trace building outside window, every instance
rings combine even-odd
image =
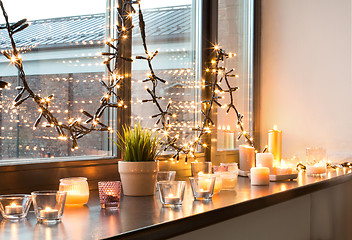
[[[64,123],[72,119],[83,118],[80,109],[94,112],[99,105],[99,101],[105,90],[98,81],[107,78],[101,54],[105,49],[104,41],[109,31],[107,24],[110,11],[105,1],[88,1],[74,0],[76,6],[91,5],[75,11],[49,5],[46,16],[35,3],[28,5],[23,12],[19,12],[11,1],[3,1],[12,22],[28,16],[30,25],[27,29],[15,35],[16,45],[23,50],[24,69],[31,88],[42,96],[55,95],[53,103],[50,108],[54,115]],[[144,0],[142,5],[145,20],[148,50],[160,52],[152,63],[157,75],[166,80],[167,84],[158,86],[159,96],[163,97],[162,106],[165,107],[169,101],[175,117],[171,119],[172,133],[180,135],[180,140],[185,142],[193,140],[195,135],[192,129],[200,123],[201,79],[201,63],[196,59],[199,59],[199,10],[200,1],[159,1]],[[57,139],[56,131],[44,122],[34,131],[33,124],[38,116],[38,110],[34,102],[28,101],[17,108],[12,108],[12,102],[17,92],[15,88],[18,84],[16,69],[3,57],[0,61],[0,79],[11,83],[10,89],[1,90],[0,135],[0,159],[29,158],[42,158],[76,156],[104,156],[112,154],[109,148],[107,134],[100,132],[90,134],[79,140],[79,149],[71,152],[71,143]],[[240,111],[246,115],[245,127],[252,131],[252,104],[251,34],[251,1],[234,1],[220,0],[219,4],[218,33],[219,45],[230,52],[236,52],[238,57],[227,64],[234,68],[241,77],[232,83],[239,85],[242,91],[236,97]],[[142,100],[150,98],[145,90],[147,83],[141,82],[146,78],[147,68],[146,62],[136,61],[132,64],[131,97],[131,122],[140,121],[144,127],[154,128],[155,119],[149,118],[158,111],[151,102],[142,104]],[[217,120],[218,150],[234,150],[237,146],[235,142],[236,132],[234,114],[227,115],[219,108]],[[133,22],[136,26],[132,35],[132,56],[142,55],[143,51],[138,24],[138,17],[134,17]],[[5,30],[0,30],[0,50],[9,48],[9,40]],[[230,133],[234,144],[223,141],[225,134]],[[109,113],[105,115],[105,121],[108,122]]]

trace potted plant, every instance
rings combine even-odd
[[[124,194],[130,196],[142,196],[153,195],[155,191],[155,188],[159,163],[156,158],[160,152],[161,145],[160,144],[160,139],[157,133],[153,133],[149,130],[145,128],[142,128],[140,123],[134,125],[133,129],[129,126],[123,126],[123,136],[117,131],[117,141],[115,143],[122,152],[124,159],[123,161],[119,161],[118,168],[122,184]]]

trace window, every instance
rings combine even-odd
[[[27,29],[15,35],[17,46],[25,50],[23,57],[25,70],[30,87],[42,96],[56,95],[50,108],[58,119],[64,122],[82,117],[81,108],[93,113],[99,105],[99,101],[104,92],[99,81],[106,79],[104,60],[100,53],[105,51],[104,40],[113,29],[106,26],[111,21],[109,9],[105,1],[88,0],[60,1],[55,5],[44,0],[27,1],[23,0],[5,0],[4,4],[12,22],[27,16],[31,24]],[[142,6],[146,27],[148,51],[159,52],[153,62],[153,68],[157,76],[166,80],[166,84],[158,83],[157,92],[163,109],[171,102],[171,109],[175,116],[170,118],[172,135],[180,135],[180,142],[189,142],[196,137],[195,132],[191,130],[200,124],[201,80],[202,76],[200,42],[201,1],[189,0],[173,1],[142,0]],[[96,132],[79,140],[79,149],[72,153],[70,143],[58,140],[56,132],[44,122],[33,132],[33,124],[38,116],[38,110],[33,102],[29,101],[17,108],[11,108],[16,93],[17,73],[4,57],[0,59],[1,80],[12,83],[11,89],[0,90],[1,105],[0,114],[0,159],[23,158],[37,158],[79,156],[98,156],[111,154],[106,133]],[[236,95],[235,100],[240,112],[245,115],[245,128],[252,132],[252,35],[253,1],[235,0],[219,0],[218,13],[218,33],[219,45],[228,52],[237,52],[237,57],[227,63],[230,67],[234,67],[241,78],[231,80],[233,84],[241,89]],[[131,113],[129,117],[132,121],[140,121],[143,126],[153,128],[156,120],[150,116],[159,112],[154,103],[142,101],[151,99],[144,87],[152,88],[151,83],[142,81],[147,78],[148,66],[145,61],[136,59],[132,65],[131,76]],[[217,146],[216,150],[235,150],[236,116],[232,113],[226,117],[223,109],[217,108]],[[132,36],[132,56],[144,55],[138,24],[138,15],[132,19],[135,26]],[[0,30],[0,49],[6,49],[10,43],[5,30]],[[106,122],[116,122],[118,114],[104,114]],[[24,11],[18,9],[19,4]],[[224,104],[229,99],[223,99]]]
[[[84,118],[79,109],[83,109],[93,113],[99,105],[99,100],[103,94],[103,89],[98,81],[105,78],[105,68],[101,54],[105,47],[104,40],[106,36],[106,1],[82,0],[47,1],[43,0],[28,1],[22,0],[3,0],[11,22],[27,17],[30,23],[28,28],[14,35],[17,46],[24,50],[22,56],[24,63],[24,69],[30,86],[34,92],[39,94],[43,97],[55,94],[50,109],[59,121],[66,122],[70,119]],[[57,134],[52,127],[46,127],[47,123],[43,120],[34,132],[33,125],[39,114],[37,105],[32,101],[27,101],[18,108],[12,108],[12,102],[18,91],[14,88],[19,85],[16,70],[13,65],[9,65],[6,58],[0,57],[1,80],[11,83],[11,88],[2,90],[0,94],[2,104],[0,115],[0,158],[4,159],[19,158],[33,158],[56,157],[87,155],[106,155],[106,136],[102,133],[94,133],[79,140],[79,149],[72,152],[70,142],[57,139]],[[2,51],[9,47],[9,40],[6,30],[0,30],[0,47]],[[1,18],[1,24],[5,20]]]

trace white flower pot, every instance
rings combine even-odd
[[[159,169],[159,161],[145,162],[134,162],[118,161],[118,167],[120,176],[124,195],[131,196],[143,196],[154,195],[158,169]]]

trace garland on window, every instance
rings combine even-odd
[[[207,147],[206,143],[202,142],[203,136],[210,133],[215,124],[211,118],[211,111],[215,104],[221,107],[227,108],[227,113],[234,110],[237,118],[237,126],[239,130],[238,141],[242,136],[248,144],[253,146],[253,139],[247,131],[245,131],[242,120],[244,116],[238,111],[234,103],[234,93],[239,89],[230,85],[229,78],[238,77],[233,69],[227,70],[224,66],[225,60],[236,55],[228,53],[216,46],[214,48],[216,54],[216,58],[212,60],[212,67],[205,70],[207,74],[212,74],[209,81],[203,83],[204,87],[209,87],[211,90],[211,98],[207,100],[202,101],[203,105],[201,112],[203,119],[200,126],[193,129],[197,133],[194,141],[188,143],[180,144],[178,142],[179,135],[171,136],[170,131],[171,126],[170,117],[176,117],[176,115],[171,113],[171,103],[169,102],[163,110],[161,102],[163,98],[157,95],[157,88],[159,83],[163,84],[167,81],[157,76],[152,65],[152,61],[158,53],[158,51],[153,52],[148,50],[146,40],[145,24],[140,4],[138,1],[124,1],[123,6],[117,9],[119,23],[116,25],[117,37],[113,39],[108,39],[105,43],[110,48],[110,52],[103,52],[102,55],[108,57],[104,62],[109,76],[107,81],[99,80],[106,91],[105,95],[100,99],[100,105],[94,113],[90,113],[84,110],[80,110],[86,118],[84,122],[79,119],[69,119],[68,123],[59,122],[49,109],[50,103],[53,99],[55,95],[50,95],[46,97],[42,97],[32,91],[27,82],[25,73],[23,69],[22,59],[17,48],[13,37],[15,33],[22,31],[29,26],[25,18],[13,24],[9,23],[8,16],[1,0],[0,4],[6,23],[5,27],[0,27],[0,29],[6,29],[10,38],[12,49],[0,52],[18,69],[19,77],[23,86],[17,86],[18,93],[14,100],[13,106],[16,107],[31,99],[38,105],[38,117],[34,123],[33,129],[36,129],[43,120],[47,120],[45,126],[55,128],[58,134],[58,138],[62,140],[70,139],[72,142],[72,150],[78,148],[77,140],[94,131],[112,131],[112,128],[104,124],[101,119],[106,109],[113,108],[125,108],[127,107],[117,91],[124,78],[120,73],[118,61],[122,61],[133,62],[133,59],[122,55],[120,50],[122,47],[121,41],[129,36],[134,26],[129,24],[133,15],[136,11],[133,5],[138,5],[138,11],[140,34],[145,55],[143,56],[136,56],[136,60],[141,60],[146,61],[149,69],[149,76],[142,82],[150,82],[153,87],[145,89],[150,94],[150,99],[141,100],[144,102],[152,102],[160,112],[152,116],[152,118],[157,118],[156,123],[157,130],[162,132],[165,136],[163,145],[165,150],[171,148],[175,150],[172,160],[179,160],[180,153],[186,154],[186,163],[188,155],[195,158],[195,153],[200,146]],[[224,93],[228,94],[230,101],[227,105],[222,105],[219,101]],[[224,81],[226,86],[223,89],[219,84]]]

